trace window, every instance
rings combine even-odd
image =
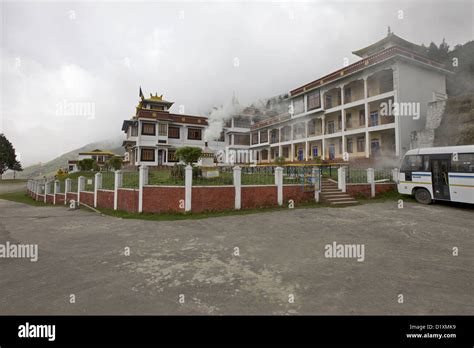
[[[326,109],[332,108],[332,95],[325,95],[325,103]]]
[[[141,149],[141,161],[147,161],[154,162],[155,160],[155,150],[153,149]]]
[[[471,153],[467,154],[458,154],[458,161],[451,160],[451,170],[452,172],[456,172],[473,173],[474,171],[474,153]]]
[[[261,131],[260,132],[260,143],[264,143],[268,142],[268,132],[267,130],[263,130]],[[263,158],[263,155],[262,156]]]
[[[161,123],[159,123],[159,136],[166,136],[167,134],[167,124]]]
[[[226,141],[225,140],[225,135],[224,131],[221,131],[221,132],[218,139],[217,140],[217,141],[222,142]]]
[[[234,134],[234,145],[249,145],[250,143],[250,136],[246,134]]]
[[[169,126],[168,129],[168,137],[174,139],[179,139],[180,137],[180,127],[176,126]]]
[[[283,151],[283,157],[287,158],[288,156],[289,158],[289,147],[283,147],[282,153]]]
[[[131,129],[131,136],[138,136],[138,126],[132,126]]]
[[[154,136],[156,135],[155,130],[155,124],[153,123],[142,123],[142,135],[149,135]]]
[[[401,168],[402,173],[404,171],[422,171],[423,169],[423,159],[421,155],[408,155],[407,157],[406,155]]]
[[[308,93],[307,98],[307,106],[308,110],[311,110],[316,109],[321,107],[320,95],[320,91],[318,90]]]
[[[345,99],[344,98],[345,103],[351,102],[351,89],[352,88],[348,87],[344,89],[344,97]]]
[[[170,162],[177,162],[176,155],[175,157],[176,150],[172,149],[169,149],[168,152],[167,157],[167,161]]]
[[[303,97],[300,97],[293,100],[293,107],[294,115],[297,115],[302,113],[305,111],[304,108],[304,101]]]
[[[365,138],[363,137],[358,137],[357,140],[357,152],[365,152]]]
[[[263,150],[262,153],[262,158],[260,159],[264,160],[268,160],[268,150]]]
[[[331,134],[335,132],[334,125],[334,121],[328,121],[327,126],[327,134]]]
[[[347,152],[349,153],[353,153],[353,140],[350,138],[348,138],[347,141]]]
[[[191,140],[201,140],[202,138],[202,130],[199,128],[188,128],[188,139]]]
[[[365,110],[359,110],[359,125],[361,126],[365,126]]]
[[[370,113],[370,126],[377,126],[378,124],[378,112],[376,111]]]
[[[352,128],[352,117],[351,113],[346,113],[346,129],[348,128]]]
[[[339,115],[338,118],[338,130],[341,130],[342,128],[342,115]]]
[[[339,139],[339,149],[338,153],[340,154],[342,153],[343,145],[342,139],[343,138]]]
[[[315,145],[312,149],[313,158],[314,157],[318,157],[318,147],[316,146]]]
[[[252,145],[254,144],[258,144],[258,134],[259,133],[255,132],[253,133],[252,134]]]

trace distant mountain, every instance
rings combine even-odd
[[[120,136],[114,139],[91,143],[62,155],[46,163],[37,164],[27,167],[21,172],[16,172],[16,178],[37,178],[45,176],[48,177],[53,176],[59,168],[67,168],[67,164],[68,160],[75,160],[80,152],[84,152],[91,151],[95,149],[107,150],[120,155],[124,155],[124,149],[121,145],[124,138]],[[13,178],[13,172],[3,174],[3,179],[8,179]]]

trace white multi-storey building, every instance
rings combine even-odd
[[[206,117],[170,113],[169,110],[173,103],[163,100],[162,96],[154,95],[150,95],[150,98],[144,98],[140,89],[140,96],[141,100],[136,108],[136,115],[130,120],[124,120],[122,128],[126,135],[123,145],[126,151],[123,163],[134,166],[145,165],[150,166],[171,165],[177,162],[175,155],[176,149],[185,146],[205,147],[204,132],[208,125]],[[223,149],[225,145],[223,137],[215,141],[209,141],[209,147],[215,150]]]
[[[369,46],[354,52],[361,60],[296,89],[290,91],[291,106],[288,113],[257,122],[251,126],[251,149],[259,151],[259,162],[269,162],[281,156],[288,161],[307,161],[318,158],[325,160],[338,160],[342,158],[357,158],[400,157],[410,148],[410,136],[413,131],[423,129],[429,102],[446,98],[446,75],[451,72],[442,64],[426,57],[426,49],[405,40],[389,32],[385,38]]]

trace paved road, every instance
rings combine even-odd
[[[163,222],[120,219],[100,216],[84,210],[70,211],[64,208],[36,207],[0,200],[0,243],[35,243],[39,245],[39,260],[35,263],[25,259],[0,259],[0,314],[474,314],[474,260],[473,209],[438,205],[406,204],[404,209],[397,209],[395,203],[378,203],[342,208],[301,209],[242,216]],[[365,245],[365,260],[361,262],[351,258],[324,258],[324,246],[333,242]],[[459,256],[452,256],[453,245],[459,247]],[[76,295],[76,304],[69,303],[70,294]],[[403,294],[404,304],[397,303],[399,293]],[[184,294],[185,304],[178,303],[180,294]],[[233,255],[235,246],[239,248],[240,256]],[[294,304],[288,301],[290,293],[294,295]],[[125,255],[126,246],[130,248],[130,256]]]
[[[5,193],[23,191],[25,191],[27,183],[25,182],[4,182],[0,181],[0,194]]]

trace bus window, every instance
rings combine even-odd
[[[451,160],[451,170],[452,172],[473,173],[474,171],[474,154],[466,153],[462,154],[458,154],[458,159],[457,161]]]
[[[401,169],[402,172],[419,171],[423,171],[423,163],[422,156],[420,155],[408,155],[407,157],[406,155],[402,166]]]

